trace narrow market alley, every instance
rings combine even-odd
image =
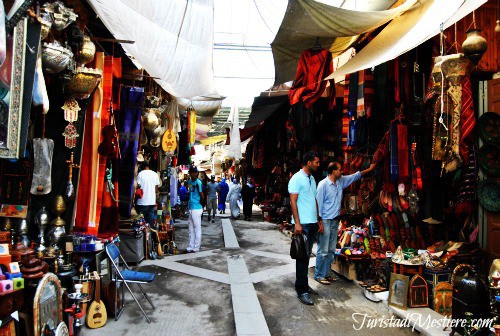
[[[391,312],[381,303],[374,303],[364,297],[360,288],[352,282],[340,279],[329,286],[320,285],[312,279],[315,259],[311,257],[309,285],[319,291],[319,296],[314,296],[315,306],[305,306],[298,301],[294,290],[295,262],[289,257],[290,238],[278,230],[277,224],[261,221],[260,211],[254,206],[253,221],[230,220],[227,215],[219,215],[214,223],[208,223],[205,215],[202,224],[202,250],[198,253],[182,254],[167,256],[160,260],[149,260],[139,263],[138,270],[153,272],[157,275],[153,283],[144,287],[156,306],[155,310],[143,305],[152,322],[148,323],[129,294],[125,294],[125,311],[117,322],[111,317],[103,328],[93,330],[84,328],[82,336],[102,335],[298,335],[306,333],[317,335],[357,335],[367,331],[371,334],[398,335],[418,334],[409,328],[377,328],[360,330],[362,315],[366,313],[370,318],[391,317]],[[187,239],[187,220],[176,220],[176,240],[181,252],[185,247]],[[358,314],[358,325],[353,318],[354,312]]]

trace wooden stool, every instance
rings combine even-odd
[[[417,265],[413,265],[403,264],[393,263],[393,273],[405,275],[413,275],[415,274],[422,275],[423,271],[423,265],[421,264]]]

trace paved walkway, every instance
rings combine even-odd
[[[256,221],[257,211],[252,222],[229,220],[227,215],[217,216],[216,224],[208,223],[205,215],[202,224],[203,235],[202,250],[197,253],[168,256],[160,260],[148,260],[140,263],[139,269],[157,273],[154,284],[144,286],[157,307],[154,311],[145,301],[143,306],[153,322],[149,325],[130,296],[126,293],[126,308],[121,318],[116,322],[112,317],[102,329],[82,329],[82,335],[275,335],[301,335],[307,330],[309,334],[322,335],[358,335],[366,331],[354,330],[353,314],[358,313],[375,317],[390,316],[386,307],[366,300],[358,288],[351,283],[341,280],[331,286],[322,286],[310,279],[310,285],[320,291],[320,297],[314,297],[315,306],[304,306],[297,299],[293,287],[295,276],[295,263],[288,255],[290,239],[278,231],[276,224]],[[187,240],[187,221],[179,221],[176,225],[176,239],[181,252]],[[410,328],[396,329],[383,330],[384,336],[413,334]],[[367,331],[372,334],[382,332],[383,328]],[[316,263],[313,257],[310,262],[311,268]]]

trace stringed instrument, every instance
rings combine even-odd
[[[100,278],[98,272],[94,270],[95,290],[95,297],[93,301],[88,309],[86,317],[86,323],[89,328],[94,329],[99,328],[105,325],[107,321],[107,313],[106,308],[103,301],[101,301],[100,296]]]
[[[167,130],[164,133],[162,137],[161,143],[163,151],[168,152],[172,152],[176,149],[177,145],[177,139],[172,129],[172,121],[173,117],[169,116],[168,126]]]
[[[109,107],[110,114],[109,125],[105,126],[101,131],[102,136],[102,140],[98,147],[98,153],[102,156],[107,158],[116,157],[117,154],[119,154],[118,137],[118,132],[116,127],[113,108],[111,100],[110,101],[110,109]]]

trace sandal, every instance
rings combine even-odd
[[[333,282],[338,280],[338,278],[336,277],[326,276],[325,279],[330,282]]]
[[[315,278],[315,280],[319,283],[323,285],[330,285],[330,283],[327,279],[323,278]]]

